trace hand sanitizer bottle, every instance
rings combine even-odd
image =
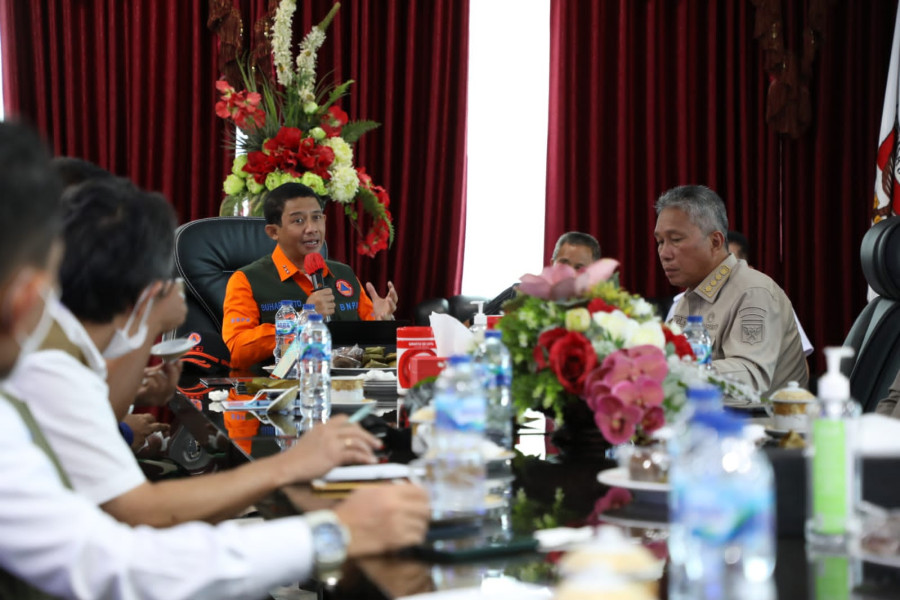
[[[807,544],[812,547],[838,552],[846,546],[853,528],[854,506],[857,483],[855,476],[854,446],[857,421],[860,411],[859,405],[850,398],[850,382],[840,371],[840,359],[853,355],[853,349],[846,347],[830,347],[825,349],[828,370],[819,380],[818,389],[819,399],[812,409],[811,433],[807,452],[808,488],[806,535]]]
[[[472,304],[477,305],[478,311],[473,318],[473,323],[469,329],[473,334],[473,350],[479,349],[483,349],[485,338],[485,333],[487,329],[487,317],[483,310],[484,301],[473,301]]]

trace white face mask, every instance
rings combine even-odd
[[[52,304],[58,301],[56,293],[52,287],[48,287],[42,295],[44,305],[41,316],[36,326],[30,333],[23,335],[16,335],[15,337],[20,349],[19,355],[16,362],[21,361],[24,357],[36,351],[44,341],[50,329],[53,322],[53,316],[51,308]]]
[[[123,328],[116,330],[110,342],[102,354],[104,358],[109,359],[117,358],[129,353],[141,347],[145,342],[148,330],[147,325],[147,321],[153,305],[155,298],[150,299],[145,309],[138,329],[133,335],[129,335],[138,310],[150,289],[146,289],[141,294],[136,303],[128,320]]]

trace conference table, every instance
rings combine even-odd
[[[635,489],[617,490],[598,481],[597,473],[617,466],[607,457],[591,455],[545,455],[542,450],[530,456],[519,453],[512,459],[489,465],[489,477],[504,483],[501,493],[506,501],[486,519],[482,527],[501,537],[534,528],[535,518],[556,525],[608,524],[618,527],[629,537],[636,538],[659,556],[664,558],[669,519],[664,494]],[[819,555],[806,550],[803,534],[806,498],[805,466],[801,451],[765,448],[774,467],[776,479],[778,542],[774,586],[778,598],[900,598],[900,569],[852,556]],[[326,582],[305,582],[303,589],[316,589],[322,598],[360,598],[389,599],[427,592],[472,587],[491,589],[490,584],[513,580],[547,586],[550,590],[557,580],[556,562],[560,553],[530,552],[448,563],[409,553],[347,561],[339,576]],[[261,423],[242,430],[226,420],[236,415],[220,411],[209,399],[205,389],[194,381],[184,386],[190,395],[177,394],[169,405],[175,416],[169,454],[187,473],[200,473],[237,466],[281,451],[296,439],[272,426]],[[362,423],[385,441],[385,461],[408,462],[416,457],[410,450],[410,430],[397,424],[405,418],[395,398],[381,398],[374,414]],[[315,491],[307,484],[286,487],[255,505],[260,516],[270,519],[331,506],[338,500]],[[867,499],[885,506],[900,506],[900,479],[895,476],[900,465],[897,461],[867,461],[862,495]],[[542,429],[520,428],[517,447],[546,448]],[[847,581],[847,590],[835,596],[834,581]],[[660,597],[667,598],[665,571],[659,585]]]

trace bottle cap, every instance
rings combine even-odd
[[[306,310],[315,311],[315,304],[312,304],[306,303],[304,304],[303,305],[303,310]]]
[[[309,316],[309,321],[312,322],[322,322],[323,318],[322,315],[318,314],[319,313],[314,313],[310,315]]]
[[[721,399],[721,391],[717,386],[701,384],[699,385],[694,385],[688,388],[686,394],[689,403],[718,403]]]
[[[687,318],[688,323],[702,323],[703,321],[703,317],[699,315],[689,315]]]
[[[740,419],[727,413],[726,412],[708,412],[697,414],[694,419],[695,424],[713,429],[718,433],[724,435],[740,435],[743,431],[743,421]]]
[[[489,330],[485,332],[485,338],[488,339],[501,339],[502,337],[502,332],[498,330]]]
[[[280,303],[281,306],[293,306],[293,301],[291,300],[281,300]]]

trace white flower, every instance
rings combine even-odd
[[[680,326],[673,320],[666,324],[672,334],[676,335],[681,335],[683,332]]]
[[[609,336],[614,340],[625,342],[631,337],[638,326],[637,322],[629,318],[621,311],[617,310],[611,312],[600,312],[594,313],[593,318],[594,322],[606,331]]]
[[[359,182],[356,170],[351,167],[346,166],[342,166],[330,170],[331,175],[331,179],[327,185],[329,196],[335,201],[346,204],[354,199],[358,190]]]
[[[273,21],[271,40],[272,51],[278,82],[284,86],[289,86],[293,80],[293,73],[291,63],[291,26],[293,15],[296,9],[296,0],[281,0],[276,11]]]
[[[660,325],[657,321],[653,320],[639,324],[625,343],[625,347],[629,348],[642,345],[652,345],[661,349],[665,347],[665,337]]]
[[[655,309],[652,304],[651,304],[642,298],[637,298],[632,300],[632,304],[633,314],[637,316],[651,316],[655,313]]]
[[[318,26],[314,26],[303,39],[299,45],[299,52],[296,61],[297,75],[301,83],[301,96],[306,102],[314,98],[314,90],[316,75],[317,50],[321,47],[325,40],[325,33]]]
[[[322,141],[321,145],[329,147],[334,151],[335,156],[334,165],[335,167],[352,166],[353,155],[353,151],[350,145],[341,137],[332,137]]]

